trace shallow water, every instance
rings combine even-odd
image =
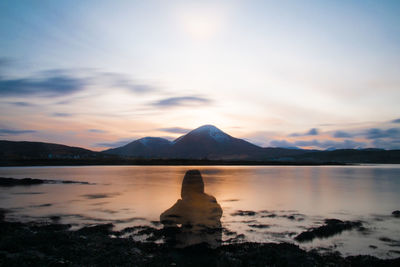
[[[223,209],[222,226],[245,237],[234,241],[278,242],[283,241],[296,243],[292,238],[307,228],[321,225],[326,218],[335,218],[343,220],[362,220],[367,230],[362,232],[356,230],[348,231],[326,239],[319,239],[298,245],[307,249],[316,248],[322,251],[335,249],[345,255],[369,254],[384,258],[400,257],[400,218],[391,217],[392,211],[400,209],[400,165],[370,165],[366,166],[181,166],[111,166],[57,167],[8,167],[0,168],[0,177],[27,178],[84,181],[92,184],[48,184],[29,186],[0,187],[0,207],[11,211],[5,215],[7,220],[38,221],[56,219],[62,223],[72,223],[76,229],[84,225],[111,222],[115,224],[116,230],[135,225],[157,225],[161,213],[172,206],[180,197],[181,184],[185,172],[190,169],[199,169],[203,176],[206,193],[214,196]],[[233,237],[228,231],[223,231],[223,240],[227,241]],[[255,215],[237,214],[237,210],[254,211]]]

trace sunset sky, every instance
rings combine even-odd
[[[171,140],[202,124],[212,124],[233,136],[243,138],[260,146],[312,148],[322,149],[379,147],[389,149],[400,148],[400,1],[255,1],[251,0],[207,1],[107,1],[73,0],[63,1],[1,0],[0,6],[0,139],[40,141],[79,146],[95,150],[118,146],[138,138],[149,136],[165,137]]]

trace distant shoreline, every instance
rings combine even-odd
[[[353,163],[333,162],[313,162],[267,161],[253,161],[231,160],[201,160],[179,159],[103,159],[32,159],[26,160],[0,160],[0,167],[6,167],[39,166],[103,166],[107,165],[112,166],[187,166],[337,166],[358,165]]]

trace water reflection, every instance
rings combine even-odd
[[[160,216],[160,220],[166,229],[167,234],[166,241],[177,247],[183,247],[201,243],[206,243],[212,247],[216,247],[220,244],[222,236],[221,220],[222,212],[221,207],[213,196],[204,193],[204,183],[201,174],[198,170],[188,170],[185,175],[182,183],[181,196],[173,206],[165,211]]]
[[[400,165],[380,165],[378,166],[205,166],[189,167],[196,168],[200,171],[208,193],[216,197],[224,212],[220,219],[223,226],[222,241],[233,243],[240,240],[251,242],[294,242],[293,237],[308,228],[323,224],[325,219],[333,218],[345,221],[363,220],[366,228],[373,230],[368,234],[356,230],[344,232],[339,236],[326,239],[316,239],[309,243],[299,245],[303,248],[312,249],[320,247],[337,250],[345,255],[367,254],[382,257],[398,257],[399,247],[393,247],[392,243],[382,241],[382,237],[400,241],[399,219],[391,216],[392,211],[400,209]],[[114,230],[119,231],[125,228],[148,225],[153,227],[155,222],[159,222],[160,214],[175,203],[180,193],[184,174],[188,170],[187,166],[89,166],[75,167],[0,167],[0,177],[50,179],[86,181],[91,185],[75,184],[47,184],[30,187],[0,188],[0,208],[6,209],[5,219],[26,222],[59,219],[59,223],[72,224],[76,229],[89,224],[110,223],[116,224]],[[232,215],[239,211],[252,211],[256,214],[252,216]],[[174,235],[172,230],[170,240],[186,240],[183,234],[179,236]],[[181,230],[177,221],[174,226],[167,228]],[[209,239],[220,239],[218,235]],[[207,238],[202,238],[203,242],[207,242]]]

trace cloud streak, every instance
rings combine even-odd
[[[108,132],[103,130],[97,129],[89,129],[88,132],[95,133],[106,133]]]
[[[365,135],[367,139],[371,139],[390,138],[399,138],[400,140],[400,129],[398,128],[382,129],[376,128],[372,128],[368,130],[367,130]]]
[[[69,117],[73,116],[72,114],[68,113],[61,113],[55,112],[57,113],[52,113],[51,116],[56,117]]]
[[[34,104],[26,102],[20,101],[18,102],[8,102],[8,104],[10,104],[21,107],[30,107],[35,106]]]
[[[190,96],[184,96],[180,97],[174,97],[162,99],[152,104],[153,106],[167,108],[181,106],[188,106],[195,105],[210,104],[212,101],[210,99],[202,97]]]
[[[38,131],[32,130],[23,130],[7,129],[0,129],[0,136],[17,135],[31,133],[35,133]]]
[[[311,128],[310,130],[304,133],[295,133],[288,135],[292,137],[307,136],[315,136],[319,135],[319,130],[316,128]]]
[[[17,79],[7,78],[0,76],[0,96],[7,97],[32,96],[48,97],[63,96],[70,95],[80,91],[84,90],[89,86],[97,86],[109,88],[120,88],[134,94],[143,94],[158,91],[158,89],[152,85],[135,82],[125,75],[117,73],[98,72],[93,70],[82,70],[80,73],[79,70],[55,69],[52,69],[42,72],[38,75],[25,77]],[[24,102],[15,102],[17,105]],[[85,76],[81,76],[83,72]]]
[[[336,138],[348,138],[353,137],[353,135],[347,132],[343,131],[337,131],[335,132],[334,132],[332,136]]]
[[[184,134],[190,132],[188,131],[192,131],[190,129],[178,127],[172,127],[168,128],[160,128],[157,130],[165,132],[174,133]]]
[[[160,90],[156,87],[152,85],[134,81],[131,79],[126,75],[118,73],[110,72],[98,72],[91,75],[96,79],[94,80],[100,80],[102,81],[108,85],[114,88],[118,88],[127,89],[128,91],[129,92],[137,94],[141,94],[155,92]]]
[[[272,140],[270,143],[271,146],[276,147],[284,147],[288,148],[301,147],[301,148],[312,147],[325,150],[328,149],[337,149],[358,148],[362,148],[367,146],[367,144],[363,142],[358,142],[350,139],[342,140],[344,141],[322,140],[317,140],[313,139],[315,140],[302,140],[291,142],[284,140]]]
[[[5,79],[0,77],[0,96],[26,96],[35,95],[45,97],[51,97],[69,95],[79,91],[83,89],[87,83],[85,79],[78,78],[66,75],[65,73],[57,75],[39,78],[33,78],[9,79]]]

